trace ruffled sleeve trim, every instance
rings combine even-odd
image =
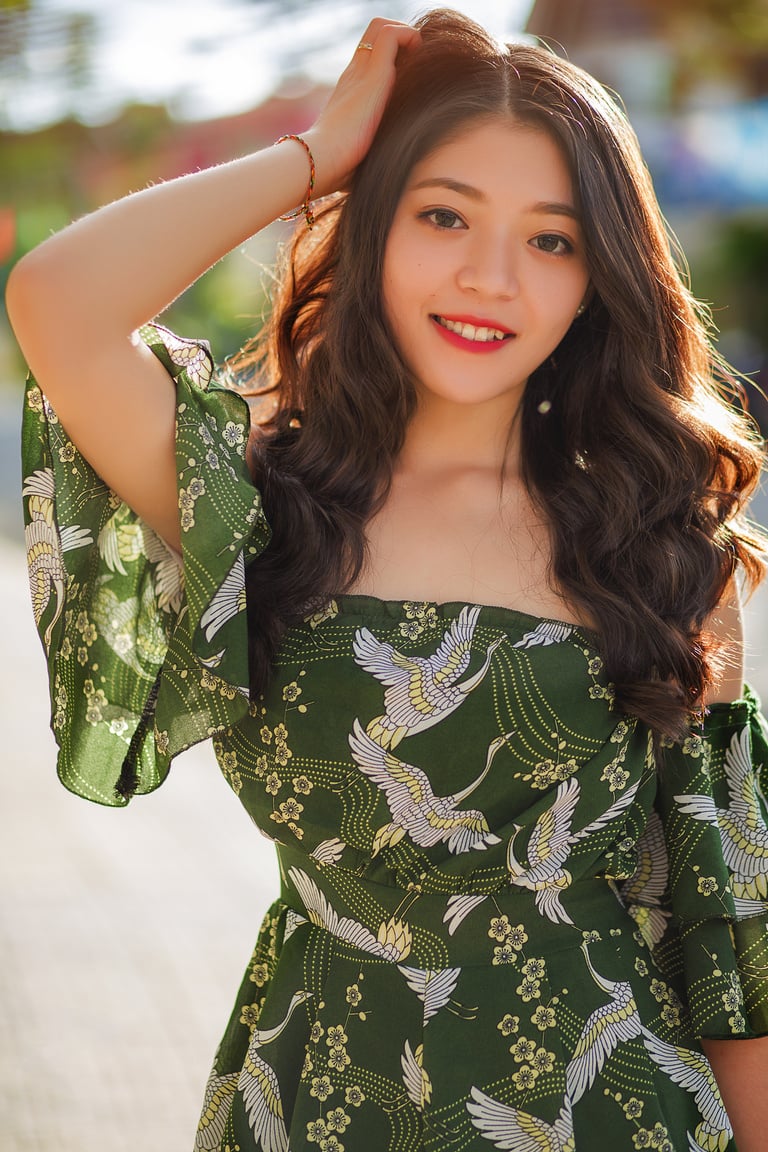
[[[171,759],[182,750],[237,722],[248,708],[248,654],[244,567],[267,546],[270,531],[244,459],[250,420],[245,400],[216,382],[207,344],[178,338],[159,325],[149,325],[140,334],[175,381],[177,396],[176,446],[182,551],[181,559],[106,486],[75,448],[33,379],[28,380],[23,424],[24,496],[27,552],[35,619],[48,660],[53,732],[59,746],[58,771],[64,785],[81,796],[108,805],[124,805],[132,794],[150,792],[165,779]]]
[[[660,771],[656,808],[663,824],[668,874],[667,894],[661,904],[669,914],[667,931],[655,942],[658,961],[682,976],[694,1029],[699,1036],[715,1038],[751,1038],[768,1033],[768,813],[763,792],[768,768],[768,730],[757,695],[748,688],[739,701],[711,706],[700,728],[693,728],[686,741],[670,750]]]

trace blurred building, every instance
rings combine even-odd
[[[694,293],[712,304],[722,352],[741,371],[750,375],[768,392],[768,117],[768,2],[759,0],[535,0],[525,29],[617,91],[637,132],[662,208],[682,241],[691,266]],[[751,389],[750,406],[768,435],[768,404],[758,390]]]

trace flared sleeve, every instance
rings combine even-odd
[[[149,793],[165,779],[173,755],[238,722],[249,706],[245,567],[269,542],[269,528],[245,461],[250,416],[244,398],[215,382],[211,355],[205,343],[178,338],[159,325],[149,325],[139,333],[173,378],[177,393],[176,450],[182,555],[175,553],[101,480],[72,443],[34,379],[27,382],[22,433],[23,487],[26,544],[34,617],[48,661],[52,729],[58,746],[58,773],[65,787],[86,798],[107,805],[124,805],[134,793]]]
[[[755,694],[747,688],[741,700],[711,706],[700,728],[694,728],[683,742],[665,750],[659,773],[655,810],[648,827],[645,890],[650,899],[636,892],[635,918],[647,928],[660,968],[684,990],[695,1034],[707,1038],[753,1038],[768,1033],[768,813],[764,793],[768,776],[768,727]]]

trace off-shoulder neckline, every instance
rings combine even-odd
[[[346,593],[333,597],[337,606],[344,614],[365,616],[370,615],[393,617],[401,615],[405,607],[416,604],[434,608],[441,619],[450,620],[458,616],[464,608],[478,608],[487,622],[509,619],[534,626],[545,624],[567,628],[595,641],[599,639],[599,633],[585,625],[553,617],[537,615],[512,607],[460,600],[439,602],[430,600],[386,599],[367,594]]]

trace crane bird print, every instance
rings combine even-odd
[[[493,654],[505,636],[496,637],[487,647],[484,662],[476,672],[461,683],[456,683],[469,667],[473,637],[481,608],[476,606],[465,606],[446,632],[438,649],[429,657],[405,656],[388,643],[379,641],[367,628],[358,628],[353,645],[356,663],[386,686],[384,697],[385,713],[370,722],[366,731],[382,748],[395,748],[404,737],[433,727],[458,708],[470,692],[480,684],[488,671]]]
[[[386,846],[395,845],[407,834],[418,846],[429,847],[441,841],[447,843],[449,851],[456,854],[498,843],[501,839],[492,832],[483,813],[474,809],[461,810],[458,805],[477,788],[489,772],[495,755],[512,734],[506,734],[493,740],[488,748],[485,766],[479,776],[461,791],[445,797],[435,795],[426,774],[419,768],[398,759],[389,751],[374,741],[356,718],[349,741],[353,756],[359,767],[385,794],[393,820],[378,830],[374,836],[373,856]]]

